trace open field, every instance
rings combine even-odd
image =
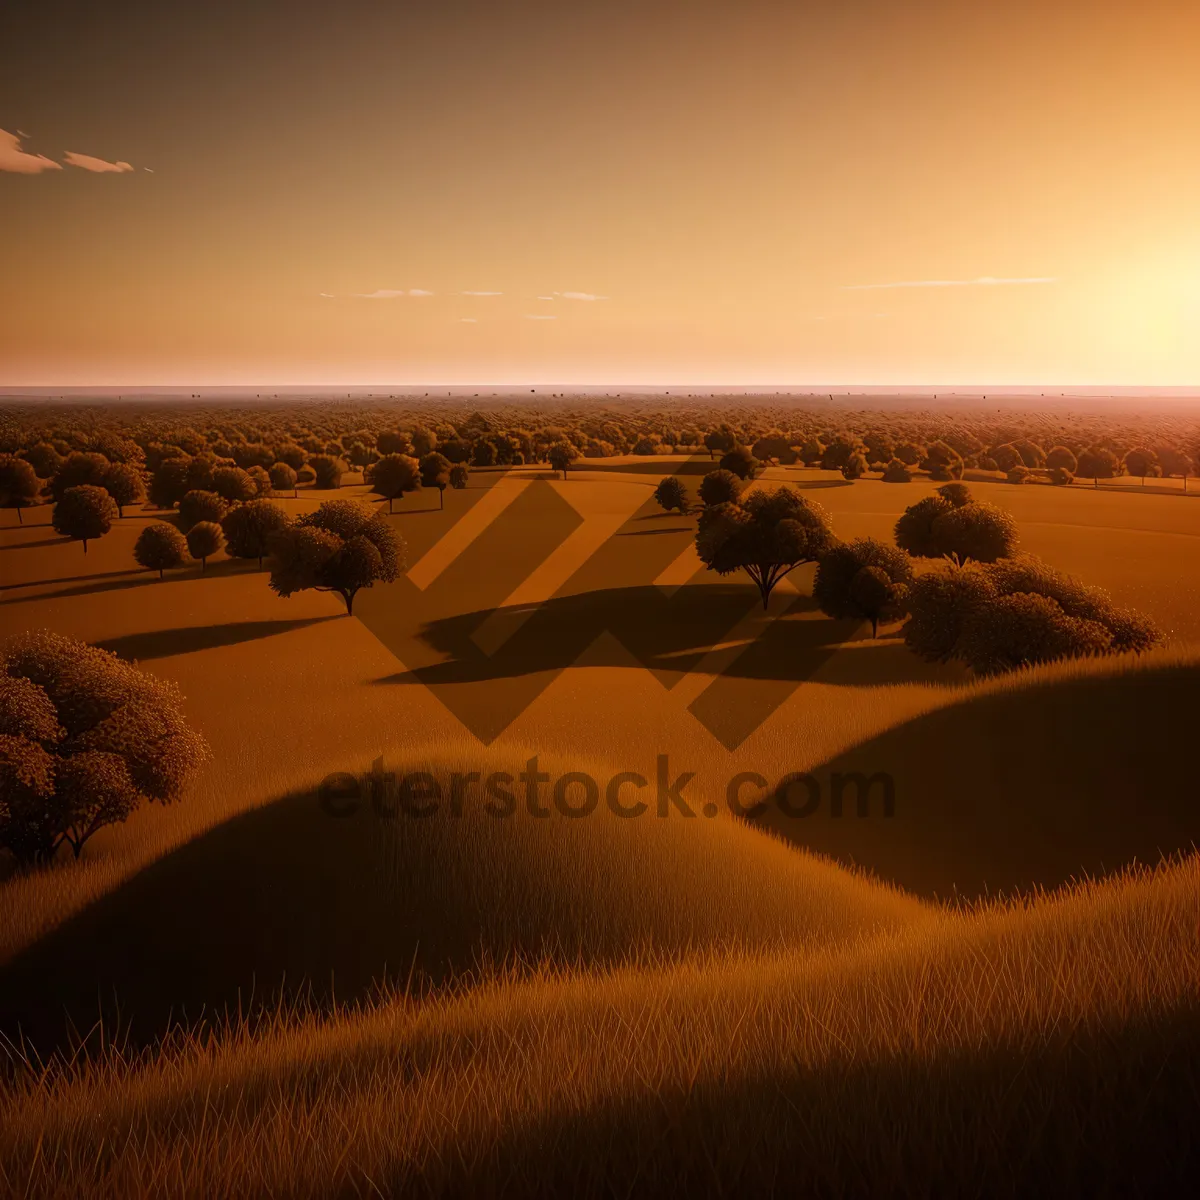
[[[387,521],[407,542],[407,572],[360,594],[352,618],[330,594],[273,595],[255,562],[217,556],[159,579],[131,559],[139,527],[165,513],[135,507],[87,552],[53,534],[46,506],[0,528],[0,626],[6,634],[44,626],[104,647],[181,687],[187,717],[215,750],[183,798],[97,834],[78,863],[15,874],[0,884],[0,1030],[47,1052],[101,1032],[143,1047],[179,1024],[194,1031],[157,1056],[111,1057],[31,1081],[20,1069],[1,1098],[0,1187],[41,1195],[481,1189],[482,1172],[500,1171],[499,1191],[601,1194],[679,1178],[713,1194],[778,1182],[846,1191],[845,1162],[856,1162],[854,1190],[886,1190],[945,1142],[954,1179],[1005,1169],[1012,1188],[1056,1172],[1069,1193],[1143,1159],[1122,1129],[1136,1092],[1164,1147],[1175,1147],[1196,1044],[1200,913],[1191,761],[1177,723],[1200,700],[1200,507],[1164,489],[1025,486],[971,479],[973,492],[1014,514],[1021,547],[1155,618],[1169,642],[1149,655],[1051,664],[990,681],[916,659],[895,632],[822,617],[810,597],[814,567],[794,570],[763,611],[744,578],[707,572],[694,551],[695,518],[663,513],[651,492],[671,472],[693,489],[711,465],[703,456],[582,460],[561,480],[543,466],[473,471],[467,489],[405,496]],[[470,772],[519,774],[534,756],[548,777],[642,775],[650,810],[639,818],[488,815]],[[897,516],[935,485],[845,481],[838,472],[774,466],[754,486],[792,485],[827,509],[838,537],[890,539]],[[427,770],[463,807],[420,820],[382,816],[364,796],[351,817],[332,816],[317,789],[331,774]],[[756,776],[734,795],[749,807],[790,773],[805,772],[823,789],[811,816],[730,815],[730,780]],[[280,998],[316,1009],[206,1040],[225,1017]],[[891,779],[894,816],[877,789],[834,815],[834,778],[854,773]],[[307,488],[277,503],[298,514],[333,496],[374,499],[351,474],[336,493]],[[1007,1165],[1039,1119],[1053,1129],[1037,1157]],[[1053,889],[1175,855],[1170,870]],[[693,1151],[720,1126],[722,1155],[704,1167]],[[680,784],[681,804],[655,805],[663,776]],[[1161,1168],[1195,1177],[1196,1163],[1175,1158]],[[967,904],[999,892],[1036,899]],[[102,1129],[123,1134],[98,1156]]]

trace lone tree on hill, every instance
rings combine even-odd
[[[41,491],[41,483],[32,464],[23,459],[10,454],[0,454],[0,507],[15,508],[18,514],[18,523],[23,524],[22,511],[24,507],[36,505]]]
[[[256,558],[260,569],[269,547],[270,539],[287,525],[289,520],[287,513],[277,504],[267,499],[255,499],[235,507],[227,513],[220,523],[225,538],[227,553],[232,557],[245,559]]]
[[[110,495],[117,505],[119,517],[123,518],[123,507],[136,503],[146,498],[146,489],[142,472],[128,463],[113,463],[103,473],[100,484]]]
[[[139,534],[134,547],[134,556],[139,565],[150,570],[157,570],[161,579],[165,570],[184,566],[188,557],[188,546],[184,535],[173,525],[166,522],[157,521],[146,525]]]
[[[387,500],[390,514],[393,510],[393,501],[407,493],[419,490],[422,485],[420,468],[417,460],[411,456],[399,454],[390,454],[381,458],[373,465],[371,479],[372,491]]]
[[[450,468],[449,478],[450,486],[457,490],[464,490],[467,486],[469,475],[469,468],[464,464],[455,464]]]
[[[439,494],[439,508],[444,508],[444,491],[450,483],[450,478],[453,467],[449,460],[443,455],[435,451],[431,451],[420,460],[420,473],[421,485],[425,487],[436,488]]]
[[[276,492],[283,492],[291,490],[296,498],[297,472],[287,463],[279,460],[269,470],[268,475],[272,489]]]
[[[815,561],[832,546],[834,539],[827,515],[821,507],[808,501],[792,488],[784,486],[770,492],[752,491],[743,499],[705,508],[700,516],[696,540],[697,553],[705,565],[722,575],[743,569],[754,581],[766,610],[772,590],[781,579],[798,565]]]
[[[668,476],[661,480],[656,487],[653,495],[658,504],[666,511],[676,511],[683,515],[687,514],[690,506],[687,492],[681,481],[675,476]]]
[[[194,525],[202,521],[220,523],[229,508],[224,499],[214,492],[199,490],[191,490],[179,502],[179,526],[185,533]]]
[[[358,591],[375,583],[393,581],[404,565],[405,543],[382,515],[353,500],[326,501],[313,513],[305,515],[278,533],[272,540],[271,549],[274,559],[270,581],[271,590],[284,597],[306,589],[335,592],[343,598],[348,614],[352,613],[354,598]]]
[[[100,537],[110,531],[113,521],[119,519],[118,507],[107,491],[96,485],[80,485],[66,489],[53,509],[52,526],[56,532],[76,540],[81,540],[86,555],[88,541]]]
[[[710,507],[725,503],[737,502],[747,486],[741,478],[728,470],[720,469],[705,474],[699,488],[699,497],[703,505]]]
[[[210,521],[201,521],[191,527],[186,536],[186,542],[190,554],[201,562],[202,574],[205,570],[207,558],[219,552],[224,545],[225,541],[221,525]]]
[[[43,630],[20,634],[0,650],[0,844],[21,864],[48,864],[64,842],[78,858],[86,842],[102,827],[122,822],[147,800],[168,803],[180,796],[192,773],[208,755],[206,743],[184,721],[177,687],[128,665],[115,655],[66,637]]]
[[[565,440],[554,442],[548,449],[548,460],[555,471],[561,472],[564,480],[568,469],[578,456],[575,447]]]
[[[824,614],[835,619],[869,620],[872,625],[872,636],[877,636],[879,623],[898,620],[902,617],[913,572],[910,559],[897,548],[868,538],[834,546],[820,558],[813,586],[813,597]]]

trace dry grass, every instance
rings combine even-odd
[[[1150,874],[1128,875],[1019,903],[953,912],[850,947],[631,966],[606,972],[551,972],[497,981],[417,1005],[398,999],[323,1021],[286,1020],[219,1038],[186,1038],[155,1058],[82,1062],[27,1076],[0,1098],[0,1178],[9,1192],[42,1196],[446,1193],[610,1195],[670,1189],[729,1195],[767,1188],[825,1194],[1018,1194],[1032,1186],[1062,1194],[1159,1190],[1195,1179],[1198,1163],[1188,1148],[1197,1090],[1197,1002],[1200,998],[1200,863],[1193,857]]]

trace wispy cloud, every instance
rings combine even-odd
[[[1048,284],[1058,282],[1057,277],[1024,277],[1002,278],[986,276],[973,279],[959,280],[925,280],[844,285],[840,290],[880,290],[910,288],[928,288],[979,287]]]
[[[468,290],[458,293],[465,296],[488,297],[504,295],[499,291]]]
[[[540,295],[535,298],[540,301],[548,301],[552,302],[556,297],[553,295]]]
[[[478,319],[473,317],[462,317],[458,319],[462,323],[478,323]]]
[[[336,298],[334,294],[326,293],[323,292],[318,294],[322,298]]]
[[[588,301],[597,301],[609,298],[602,295],[573,291],[565,291],[563,292],[554,292],[555,295],[567,300]]]
[[[67,165],[74,166],[93,173],[121,173],[132,172],[135,168],[129,163],[124,161],[112,162],[96,157],[75,152],[67,151],[64,156],[64,161]]]
[[[43,155],[28,153],[21,148],[22,139],[29,136],[19,131],[16,134],[0,129],[0,171],[25,174],[37,174],[47,170],[61,170],[61,164]]]
[[[422,289],[378,289],[371,293],[354,293],[355,298],[376,299],[392,299],[404,297],[422,297],[433,296],[433,292]]]
[[[552,314],[525,314],[525,319],[534,320],[553,320],[557,319],[556,315]]]

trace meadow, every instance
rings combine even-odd
[[[407,543],[406,572],[360,593],[351,617],[330,593],[273,594],[257,562],[218,555],[160,578],[132,561],[140,527],[169,513],[135,505],[86,551],[52,531],[49,504],[6,514],[0,534],[0,631],[49,628],[110,650],[180,687],[186,715],[214,752],[179,802],[149,805],[92,838],[81,861],[16,872],[0,882],[0,1023],[11,1057],[0,1101],[0,1190],[29,1195],[280,1194],[649,1194],[669,1186],[710,1195],[779,1188],[841,1194],[1038,1190],[1093,1195],[1136,1177],[1150,1193],[1197,1179],[1185,1132],[1195,1113],[1200,911],[1194,770],[1180,727],[1200,696],[1200,510],[1175,482],[1014,486],[992,472],[966,470],[972,492],[1015,517],[1021,548],[1155,619],[1167,643],[1150,653],[1045,664],[988,680],[914,656],[897,629],[823,617],[811,598],[814,566],[796,568],[762,609],[744,578],[708,572],[695,553],[696,517],[663,512],[652,492],[671,473],[693,489],[715,464],[695,451],[472,469],[466,488],[406,494],[386,519]],[[334,817],[318,790],[334,774],[425,770],[451,795],[454,775],[520,772],[535,755],[547,775],[644,776],[651,810],[637,819],[487,814],[477,788],[428,819],[386,818],[366,804]],[[806,466],[770,464],[752,487],[789,485],[826,508],[838,537],[889,540],[900,512],[938,486],[922,474],[903,486]],[[744,774],[755,797],[790,774],[889,776],[895,813],[819,810],[798,820],[771,806],[746,818],[729,814],[729,781]],[[307,486],[274,501],[296,515],[332,497],[376,500],[357,472],[334,491]],[[652,801],[663,756],[695,815]]]

